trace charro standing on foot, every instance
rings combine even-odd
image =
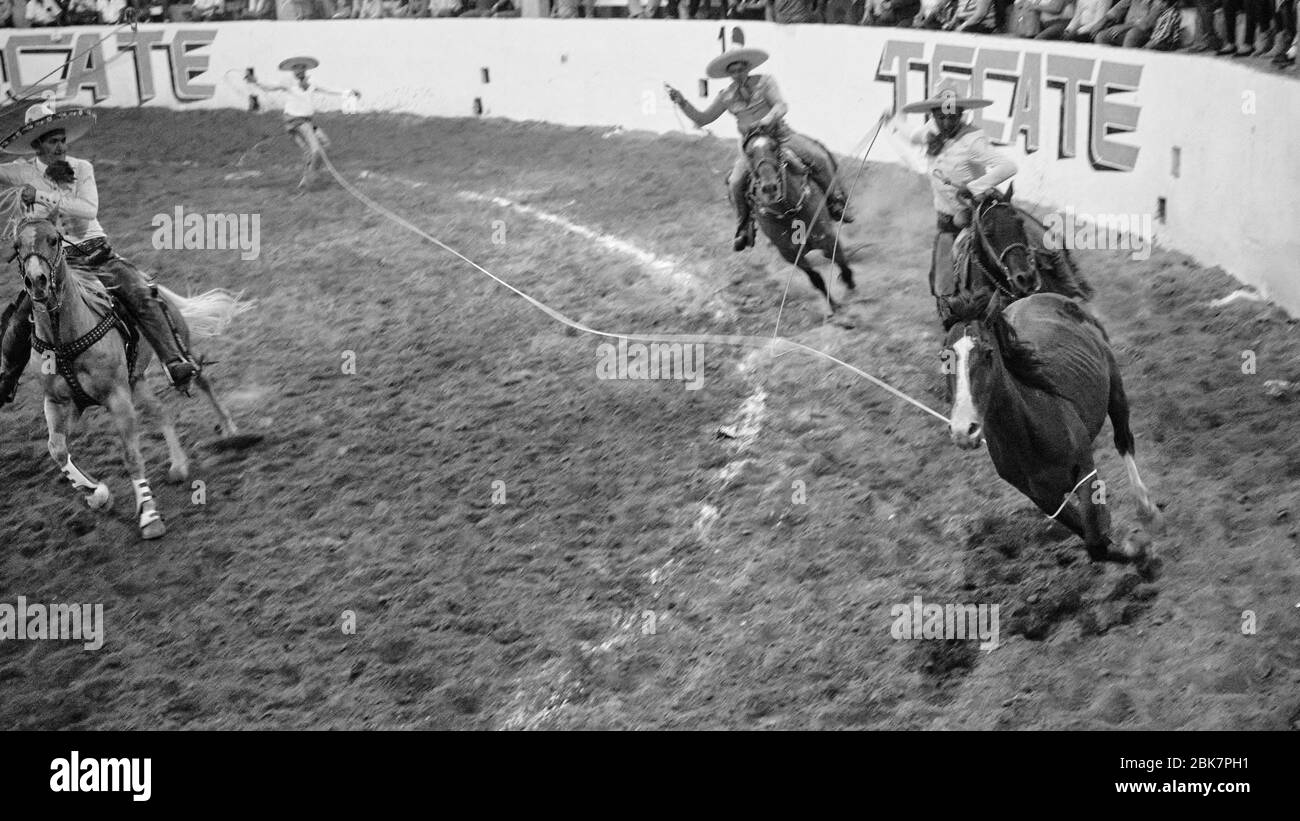
[[[59,112],[39,103],[26,111],[25,124],[0,142],[0,151],[26,157],[0,166],[0,184],[22,188],[21,201],[33,215],[50,218],[57,226],[65,242],[66,259],[71,265],[92,270],[109,281],[115,294],[158,355],[172,384],[183,393],[200,369],[184,348],[150,278],[113,251],[97,218],[98,196],[93,164],[67,155],[67,146],[88,132],[96,120],[90,111],[75,109]],[[0,328],[0,406],[13,401],[19,378],[31,357],[32,305],[25,291],[5,311]]]
[[[964,111],[992,105],[990,100],[958,97],[953,88],[942,85],[931,98],[904,106],[902,113],[927,113],[931,121],[912,131],[903,131],[901,114],[894,115],[889,124],[891,129],[913,143],[927,146],[926,157],[937,216],[938,231],[933,248],[930,275],[931,292],[936,298],[941,319],[948,316],[948,300],[957,293],[958,285],[954,271],[954,243],[959,232],[971,223],[971,205],[998,194],[996,186],[1010,179],[1018,170],[1014,163],[991,148],[988,139],[982,130],[964,121]]]
[[[767,75],[750,75],[751,70],[766,61],[769,55],[760,49],[738,48],[727,51],[710,61],[706,70],[709,77],[717,79],[731,77],[732,84],[719,93],[707,110],[699,111],[676,89],[668,85],[667,92],[671,100],[698,126],[709,125],[728,110],[734,115],[741,135],[740,154],[728,176],[729,194],[737,213],[738,225],[733,246],[736,252],[752,246],[755,234],[749,199],[750,167],[744,151],[746,140],[757,130],[766,131],[810,170],[814,180],[826,195],[826,207],[832,219],[852,222],[844,212],[847,198],[837,178],[835,161],[821,144],[792,130],[784,121],[788,108],[774,79]]]
[[[350,96],[358,99],[360,95],[356,90],[339,91],[322,86],[308,79],[306,72],[319,66],[319,61],[308,56],[286,58],[279,65],[279,70],[293,72],[294,81],[279,85],[264,85],[251,78],[249,82],[266,92],[282,92],[288,96],[284,108],[285,128],[303,152],[304,164],[304,173],[298,185],[299,190],[308,187],[311,183],[324,150],[329,148],[330,142],[324,131],[314,123],[315,107],[314,94],[318,93],[336,96]]]

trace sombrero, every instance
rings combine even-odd
[[[312,57],[308,56],[298,56],[285,59],[279,64],[278,69],[285,71],[293,71],[300,66],[306,69],[314,69],[319,66],[319,61]]]
[[[728,50],[709,62],[706,69],[707,77],[719,79],[728,77],[727,67],[737,62],[744,62],[752,69],[766,61],[769,57],[768,53],[760,49],[743,47]]]
[[[38,104],[27,108],[24,124],[7,137],[0,141],[0,151],[15,155],[34,155],[36,151],[31,144],[56,130],[63,130],[66,135],[66,142],[71,143],[83,136],[90,130],[96,120],[95,114],[85,109],[72,109],[56,112],[50,105]]]
[[[901,110],[906,113],[928,112],[938,108],[947,111],[957,111],[982,108],[992,105],[992,101],[980,98],[964,97],[959,97],[955,89],[946,85],[941,85],[931,97],[925,100],[905,105]]]

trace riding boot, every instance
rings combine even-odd
[[[156,352],[166,371],[170,382],[181,392],[187,392],[190,380],[200,373],[200,367],[190,359],[182,347],[168,318],[164,313],[165,308],[153,285],[139,270],[119,257],[104,268],[114,274],[116,282],[116,293],[141,332]]]
[[[19,378],[28,363],[31,353],[32,307],[26,291],[22,291],[0,316],[0,407],[14,401]]]
[[[739,252],[753,246],[755,241],[755,233],[748,194],[748,173],[737,175],[735,180],[729,180],[730,198],[737,214],[738,222],[733,244],[733,250]]]

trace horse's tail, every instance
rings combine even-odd
[[[169,301],[176,305],[192,334],[203,337],[214,337],[220,335],[235,317],[252,310],[255,305],[252,301],[242,299],[242,292],[237,294],[221,289],[214,289],[192,297],[183,297],[164,287],[158,286],[159,292]]]

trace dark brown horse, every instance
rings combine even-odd
[[[1073,301],[1057,294],[1033,294],[989,315],[975,298],[957,304],[947,342],[956,364],[949,378],[954,400],[950,416],[950,438],[962,448],[973,449],[985,441],[998,474],[1032,500],[1042,511],[1082,537],[1091,559],[1124,561],[1142,558],[1144,545],[1130,538],[1117,550],[1112,545],[1105,483],[1098,477],[1093,460],[1093,444],[1108,415],[1113,425],[1115,446],[1123,458],[1141,518],[1155,534],[1162,529],[1162,516],[1141,480],[1135,460],[1134,438],[1129,425],[1129,407],[1117,363],[1103,328]]]
[[[939,312],[946,330],[954,321],[952,303],[960,303],[965,312],[978,309],[992,315],[1016,300],[1035,293],[1056,293],[1078,300],[1088,300],[1093,294],[1092,288],[1078,273],[1066,252],[1047,250],[1042,239],[1046,229],[1029,215],[1012,204],[1012,188],[1005,196],[997,195],[981,203],[970,203],[972,224],[968,231],[966,253],[953,249],[956,262],[956,298],[939,298]]]
[[[784,150],[777,139],[765,131],[757,129],[746,136],[745,153],[751,168],[751,199],[759,226],[785,260],[803,270],[812,284],[825,299],[825,316],[831,316],[839,305],[831,296],[824,280],[808,259],[808,252],[819,251],[838,266],[840,280],[850,292],[856,288],[848,254],[838,239],[835,222],[831,219],[825,206],[825,195],[804,165]]]

